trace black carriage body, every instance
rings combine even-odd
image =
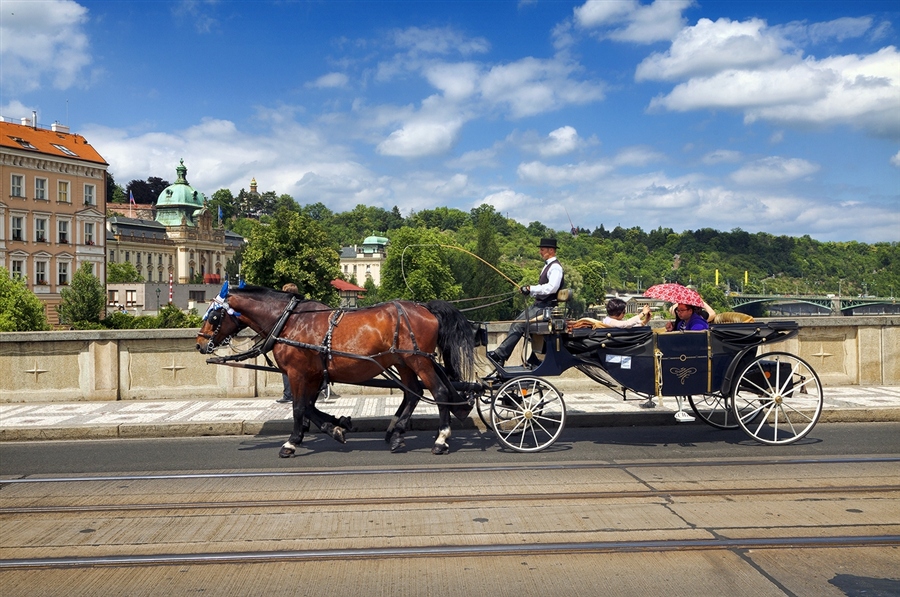
[[[761,344],[782,341],[797,334],[798,328],[796,322],[771,322],[773,323],[723,324],[701,331],[656,332],[646,327],[627,329],[602,328],[594,330],[573,330],[565,348],[581,361],[602,367],[621,385],[637,393],[662,396],[680,396],[706,394],[719,392],[726,395],[730,392],[732,377],[756,357],[758,348]],[[775,363],[762,362],[762,371],[757,374],[762,384],[765,374],[774,375]]]

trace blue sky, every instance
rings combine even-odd
[[[759,231],[829,240],[900,241],[900,6],[896,2],[623,0],[396,2],[382,1],[4,1],[0,3],[0,115],[16,120],[37,111],[41,125],[59,122],[84,135],[107,160],[118,184],[155,175],[174,181],[177,161],[184,159],[192,186],[209,195],[224,186],[236,193],[255,177],[260,190],[291,194],[301,205],[320,201],[336,212],[362,204],[409,212],[449,205],[466,211],[485,202],[524,224],[537,220],[556,229],[629,226]]]

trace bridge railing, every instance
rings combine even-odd
[[[195,350],[196,329],[80,331],[0,333],[0,402],[57,402],[123,400],[185,400],[281,396],[281,374],[206,364],[206,357]],[[808,361],[818,373],[825,385],[900,385],[900,316],[872,316],[868,317],[820,317],[796,318],[801,329],[797,337],[771,346],[772,350],[790,352]],[[559,380],[561,386],[578,383],[580,389],[600,388],[573,368]],[[505,336],[509,322],[495,322],[488,325],[489,347],[494,348]],[[378,393],[353,386],[340,391]],[[240,337],[237,342],[250,344],[250,337]],[[655,327],[663,326],[663,321],[653,321]]]

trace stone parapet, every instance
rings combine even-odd
[[[60,402],[128,400],[185,400],[235,398],[277,397],[282,393],[282,381],[279,373],[206,364],[207,356],[196,351],[197,329],[156,329],[152,330],[124,330],[0,333],[0,402]],[[826,386],[857,385],[900,385],[900,316],[864,316],[860,317],[821,317],[795,318],[800,327],[798,336],[765,349],[794,353],[810,363]],[[559,380],[560,386],[587,387],[595,383],[574,369],[566,372]],[[495,347],[507,332],[508,322],[488,323],[489,347]],[[379,390],[337,384],[338,393],[375,393]],[[252,337],[240,336],[236,342],[243,349],[250,348]],[[660,327],[663,322],[654,320],[653,327]],[[258,358],[256,364],[265,365],[264,359]]]

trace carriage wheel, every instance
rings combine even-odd
[[[490,418],[491,405],[493,398],[491,394],[479,393],[475,399],[476,409],[481,420],[488,430],[493,430]]]
[[[554,443],[562,433],[565,423],[565,405],[561,394],[554,386],[540,378],[534,377],[518,377],[504,384],[493,397],[491,401],[490,412],[491,427],[495,432],[501,445],[512,450],[520,452],[535,452],[545,449]]]
[[[692,410],[703,422],[720,429],[735,429],[739,427],[731,405],[731,397],[717,394],[705,394],[697,396],[688,396],[687,398]],[[742,415],[750,415],[750,410],[754,407],[745,405],[742,409]],[[753,420],[752,416],[747,420]]]
[[[732,410],[740,427],[749,435],[761,443],[772,445],[784,445],[792,443],[806,436],[816,424],[821,414],[823,403],[822,387],[818,376],[807,362],[789,353],[774,352],[758,356],[746,366],[736,379],[732,397]]]

